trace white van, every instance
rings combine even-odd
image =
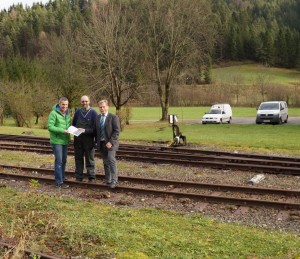
[[[288,119],[288,107],[286,102],[284,101],[270,101],[266,102],[262,102],[257,110],[256,120],[256,124],[267,123],[278,124],[287,123]]]
[[[214,104],[213,106],[212,104],[210,111],[206,113],[205,114],[202,118],[202,124],[213,123],[217,123],[221,124],[227,122],[227,123],[231,123],[232,117],[232,110],[230,105],[228,104]]]

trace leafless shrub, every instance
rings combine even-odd
[[[268,100],[286,100],[288,95],[289,90],[286,86],[280,85],[269,85],[267,88],[268,95],[267,93]]]
[[[125,127],[125,125],[129,125],[129,120],[131,119],[132,115],[132,111],[131,107],[127,106],[123,106],[120,110],[117,111],[117,114],[120,120],[120,122],[121,130],[122,132]]]
[[[48,127],[48,116],[42,116],[40,119],[40,125],[42,129],[47,129]]]
[[[30,87],[28,84],[22,81],[23,82],[12,82],[1,85],[1,89],[2,101],[7,108],[7,110],[11,115],[14,119],[18,127],[31,127],[31,119],[33,115],[32,98]]]
[[[257,107],[259,103],[265,100],[284,100],[288,102],[288,104],[295,106],[300,105],[300,96],[298,92],[300,92],[300,84],[292,87],[288,86],[269,84],[258,84],[260,85],[252,84],[244,84],[241,77],[241,81],[237,79],[232,83],[218,83],[206,85],[193,84],[189,85],[185,84],[178,84],[173,86],[170,96],[170,102],[172,106],[209,106],[213,103],[220,102],[229,103],[232,105],[249,107]],[[151,106],[155,106],[159,105],[159,100],[155,91],[153,91],[153,86],[143,86],[143,91],[140,92],[138,101],[139,105]],[[264,96],[262,98],[262,91],[264,92]]]
[[[288,103],[293,105],[294,106],[299,107],[300,105],[300,82],[298,82],[294,84],[293,85],[290,90],[289,92],[289,96],[288,100],[289,102]]]

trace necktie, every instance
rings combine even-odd
[[[101,140],[104,139],[104,122],[105,116],[102,115],[100,121],[100,136]]]

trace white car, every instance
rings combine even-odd
[[[256,124],[267,123],[278,124],[287,123],[288,119],[288,107],[286,102],[284,101],[270,101],[266,102],[262,102],[257,110],[256,120]]]
[[[231,123],[232,117],[232,110],[230,105],[228,104],[213,104],[210,111],[206,113],[205,114],[202,118],[202,124],[212,123],[216,123],[220,124],[225,123]]]

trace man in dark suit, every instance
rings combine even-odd
[[[102,155],[104,167],[105,175],[105,180],[106,184],[112,188],[116,187],[118,180],[117,168],[116,157],[116,152],[119,146],[119,141],[120,125],[119,118],[115,115],[108,112],[109,108],[107,100],[100,100],[98,103],[98,108],[99,106],[100,113],[97,117],[94,129],[96,134],[97,140],[97,145]]]
[[[72,125],[84,131],[78,136],[74,136],[74,147],[75,169],[75,177],[77,181],[83,181],[83,177],[84,165],[85,164],[89,181],[90,182],[95,181],[95,168],[94,155],[95,151],[94,146],[94,135],[93,128],[98,114],[94,109],[90,107],[90,98],[85,95],[81,97],[81,108],[76,110],[73,118]]]

